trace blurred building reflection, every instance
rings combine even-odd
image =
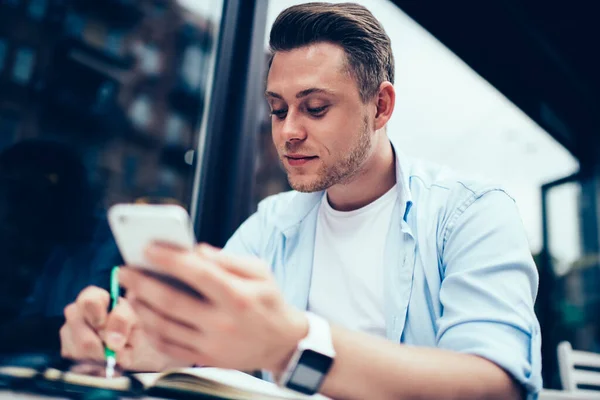
[[[576,173],[546,184],[542,188],[542,199],[544,243],[541,253],[536,255],[536,260],[540,273],[540,283],[536,309],[543,335],[542,348],[544,383],[545,387],[561,389],[556,348],[561,341],[569,341],[575,349],[600,353],[600,293],[597,286],[600,281],[600,268],[597,209],[598,187],[597,180],[580,171]]]
[[[209,64],[214,55],[216,29],[220,23],[173,0],[0,0],[0,219],[1,253],[0,274],[0,342],[7,343],[0,351],[15,351],[57,345],[57,331],[64,306],[73,301],[80,290],[89,285],[107,286],[110,269],[121,260],[106,221],[106,209],[115,202],[154,201],[178,203],[188,207],[192,196],[197,141],[209,76]],[[222,2],[216,0],[213,7],[222,7]]]
[[[5,147],[24,138],[51,138],[73,144],[83,155],[90,172],[93,185],[102,191],[104,205],[148,195],[173,198],[187,205],[191,192],[194,139],[202,113],[209,57],[213,42],[213,22],[182,8],[177,2],[164,0],[144,1],[112,0],[38,0],[22,1],[13,0],[2,3],[0,17],[0,146]]]
[[[255,177],[255,184],[253,192],[253,207],[256,208],[259,202],[268,196],[279,193],[284,191],[291,190],[284,170],[281,164],[275,147],[272,140],[271,119],[270,110],[267,101],[265,100],[260,103],[259,109],[260,121],[256,144]],[[266,61],[264,65],[268,65],[269,52],[265,54]],[[265,68],[264,77],[265,83],[268,72]]]

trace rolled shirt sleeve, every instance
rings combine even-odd
[[[525,388],[529,398],[535,398],[542,386],[541,371],[541,338],[539,324],[533,309],[538,286],[538,275],[528,244],[527,238],[515,202],[502,190],[492,190],[473,197],[458,208],[447,224],[443,240],[442,259],[442,280],[440,299],[443,310],[438,322],[437,343],[438,347],[464,353],[474,354],[490,360],[505,370]]]

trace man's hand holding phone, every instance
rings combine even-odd
[[[308,322],[305,314],[286,303],[267,265],[257,257],[234,257],[208,245],[193,246],[194,238],[189,217],[183,208],[170,206],[121,205],[109,211],[109,221],[118,245],[127,265],[119,270],[119,281],[127,291],[126,298],[108,314],[109,293],[97,288],[88,288],[65,311],[67,321],[61,332],[63,356],[71,358],[103,360],[104,343],[116,352],[117,365],[130,370],[158,371],[168,367],[198,364],[245,370],[267,369],[279,374],[308,330]]]
[[[194,252],[183,251],[160,245],[150,246],[146,255],[159,273],[167,274],[187,285],[204,296],[199,297],[178,289],[135,268],[121,268],[118,278],[131,297],[131,305],[155,349],[174,358],[193,364],[208,365],[216,367],[249,370],[267,369],[279,374],[292,355],[298,343],[308,333],[308,322],[305,314],[286,303],[267,265],[257,257],[237,257],[226,253],[202,243]]]
[[[106,290],[96,287],[88,287],[80,293],[76,301],[65,308],[66,322],[60,332],[62,357],[78,360],[103,361],[105,356],[105,345],[116,353],[117,365],[123,369],[141,371],[158,371],[169,367],[186,366],[190,364],[162,354],[153,349],[130,304],[129,300],[121,298],[115,308],[109,312],[110,295]],[[185,251],[192,251],[195,240],[188,213],[182,207],[171,205],[119,204],[111,207],[108,214],[110,226],[120,251],[127,264],[125,268],[140,268],[146,274],[156,276],[156,272],[145,256],[146,249],[154,243],[159,242],[167,244]],[[171,285],[178,286],[165,275],[164,280]]]

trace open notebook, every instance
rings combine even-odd
[[[39,384],[40,380],[47,385],[60,383],[60,387],[69,391],[104,389],[127,393],[142,393],[176,397],[180,394],[185,396],[196,395],[201,398],[236,400],[253,400],[257,399],[272,400],[326,400],[327,398],[320,395],[308,396],[289,390],[283,389],[272,383],[254,377],[240,371],[216,368],[190,368],[166,371],[161,373],[139,373],[128,376],[123,376],[110,379],[76,372],[64,372],[57,369],[48,368],[41,373],[31,368],[15,367],[0,367],[0,377],[24,380],[34,380]]]

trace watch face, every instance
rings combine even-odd
[[[307,394],[314,394],[319,388],[326,374],[330,368],[333,362],[333,358],[314,351],[309,349],[305,349],[302,354],[287,384],[290,389]]]

